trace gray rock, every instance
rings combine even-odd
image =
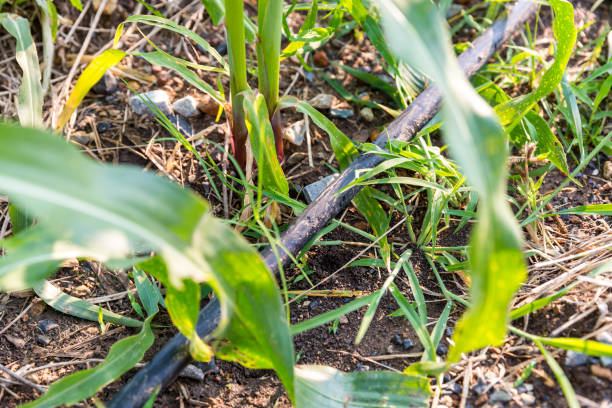
[[[332,174],[320,180],[305,187],[303,191],[307,202],[309,203],[313,201],[316,197],[320,195],[327,186],[335,180],[339,176],[336,174]]]
[[[38,330],[43,334],[48,334],[51,330],[58,329],[59,325],[53,320],[47,319],[40,321],[37,326]]]
[[[371,108],[367,107],[365,107],[360,110],[360,115],[368,122],[370,122],[374,120],[374,114]]]
[[[204,372],[199,368],[191,364],[189,364],[183,369],[179,375],[179,377],[188,378],[200,381],[204,381]]]
[[[354,113],[352,109],[340,109],[332,108],[330,111],[331,116],[346,119],[351,117],[355,114]]]
[[[490,397],[490,401],[501,402],[507,402],[512,400],[512,396],[507,391],[503,390],[500,390],[493,392]]]
[[[38,334],[36,337],[36,342],[42,346],[46,346],[50,344],[52,340],[47,336],[42,334]]]
[[[585,354],[572,351],[571,350],[566,353],[565,365],[569,367],[575,367],[587,364],[588,360],[588,356]]]
[[[171,114],[172,110],[168,93],[162,90],[154,90],[145,93],[134,95],[130,98],[130,105],[133,111],[138,115],[146,114],[152,117],[155,116],[153,112],[149,107],[147,103],[151,103],[167,116]]]
[[[200,114],[200,110],[198,109],[197,102],[195,98],[191,96],[186,96],[174,102],[172,106],[175,112],[187,118],[198,116]]]
[[[117,80],[114,75],[107,71],[103,76],[92,88],[95,93],[102,94],[106,94],[108,95],[113,93],[118,90],[118,85]]]
[[[167,116],[170,121],[176,128],[185,138],[189,138],[193,136],[193,132],[192,128],[188,122],[178,115],[171,114]]]
[[[306,130],[305,122],[303,119],[294,123],[288,127],[283,130],[283,138],[293,144],[299,147],[303,143]]]
[[[332,105],[334,100],[334,96],[329,94],[323,94],[323,93],[317,95],[310,100],[309,103],[311,106],[317,109],[330,109]]]

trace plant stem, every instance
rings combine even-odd
[[[228,50],[230,73],[230,93],[232,108],[232,113],[230,123],[234,155],[239,166],[244,170],[246,163],[246,143],[248,134],[245,122],[245,116],[241,93],[242,92],[249,89],[246,73],[246,57],[244,23],[243,17],[244,13],[244,6],[242,0],[225,0],[226,16],[226,31]]]
[[[275,145],[279,162],[282,162],[284,154],[283,150],[282,129],[280,113],[276,111],[279,95],[280,48],[281,44],[282,14],[283,3],[282,0],[258,0],[258,40],[256,44],[258,63],[258,84],[259,90],[264,96],[270,117],[275,139]]]

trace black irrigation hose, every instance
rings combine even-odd
[[[262,254],[266,264],[274,273],[278,275],[279,263],[286,266],[290,259],[290,254],[296,254],[351,201],[360,190],[361,186],[356,186],[340,194],[336,193],[354,180],[357,171],[374,167],[384,159],[378,155],[369,154],[359,156],[350,166],[315,199],[281,236],[281,243],[287,252],[279,248],[280,260],[269,247]],[[171,383],[191,360],[188,350],[188,341],[182,334],[177,334],[153,359],[150,363],[141,369],[107,404],[107,408],[124,408],[141,407],[158,388],[162,389]],[[538,5],[528,0],[521,0],[516,2],[507,19],[497,21],[472,43],[472,47],[462,53],[458,59],[463,71],[468,77],[476,73],[497,50],[505,42],[519,30],[537,11]],[[436,88],[430,86],[416,98],[404,112],[393,121],[375,142],[379,147],[384,147],[389,139],[408,141],[433,118],[440,108],[441,96]],[[215,297],[200,312],[197,327],[198,334],[203,337],[209,335],[217,326],[220,316],[219,301]]]

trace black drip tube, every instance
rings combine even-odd
[[[290,254],[295,255],[351,201],[360,190],[361,186],[356,186],[340,194],[336,193],[354,180],[357,172],[374,167],[383,160],[379,155],[361,155],[330,184],[293,222],[281,237],[281,244],[286,251],[278,248],[280,259],[269,248],[263,251],[262,255],[267,266],[274,274],[278,274],[278,264],[287,265],[290,259]],[[141,407],[157,389],[163,389],[171,383],[191,360],[188,349],[188,341],[182,334],[178,334],[156,354],[152,361],[140,370],[107,404],[107,408],[132,408]],[[529,0],[520,0],[515,3],[507,19],[498,20],[473,42],[472,47],[463,52],[458,58],[460,65],[466,76],[470,77],[480,69],[492,55],[534,15],[539,5]],[[406,110],[391,123],[374,143],[383,148],[390,139],[408,141],[433,118],[440,108],[441,96],[436,87],[430,86],[415,99]],[[202,337],[209,335],[217,327],[220,317],[220,306],[217,298],[213,298],[200,312],[197,327],[198,334]]]

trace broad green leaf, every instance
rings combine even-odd
[[[234,231],[211,215],[206,202],[198,196],[162,178],[136,167],[102,165],[81,155],[77,149],[53,135],[41,131],[0,124],[0,190],[9,194],[16,204],[37,217],[40,226],[57,231],[74,231],[74,236],[93,253],[109,251],[111,246],[118,254],[150,248],[160,255],[168,271],[165,283],[179,290],[183,289],[185,279],[208,283],[218,295],[221,303],[221,320],[214,337],[220,339],[224,336],[238,347],[244,342],[250,341],[248,352],[267,362],[267,368],[274,368],[292,397],[293,391],[293,347],[284,311],[274,278],[254,249]],[[37,146],[37,150],[32,152],[31,145]]]
[[[5,29],[16,39],[16,53],[15,57],[23,73],[21,84],[19,90],[17,111],[21,125],[42,128],[43,89],[41,85],[41,76],[38,58],[38,54],[30,32],[29,21],[22,17],[8,13],[0,13],[0,22]]]
[[[575,392],[569,380],[559,365],[554,358],[543,346],[541,342],[536,340],[535,342],[538,347],[544,356],[549,366],[553,372],[564,394],[569,407],[570,408],[580,408],[581,406],[577,399]]]
[[[53,308],[63,313],[73,316],[92,321],[98,321],[99,313],[101,313],[105,322],[109,322],[130,327],[141,327],[144,322],[120,315],[86,301],[67,294],[63,292],[44,279],[43,281],[34,285],[33,288],[37,295],[47,304]]]
[[[279,193],[284,195],[288,195],[288,183],[278,160],[275,148],[274,137],[269,114],[264,96],[260,94],[255,95],[251,92],[247,91],[243,100],[246,116],[245,120],[254,157],[258,165],[258,169],[260,177],[258,182],[265,188]]]
[[[121,50],[115,49],[110,49],[105,51],[91,61],[78,79],[61,113],[57,123],[56,130],[62,129],[68,121],[72,114],[92,87],[99,81],[107,70],[121,61],[127,54]]]
[[[525,114],[541,99],[549,94],[559,85],[562,80],[565,69],[571,56],[574,45],[576,41],[577,32],[574,22],[574,12],[572,4],[565,0],[550,0],[550,4],[554,12],[555,16],[553,23],[553,31],[556,41],[556,53],[554,62],[546,71],[542,76],[539,86],[532,93],[515,98],[501,105],[496,106],[495,110],[500,118],[502,124],[512,129]]]
[[[324,366],[297,366],[295,371],[296,375],[296,400],[298,408],[346,408],[369,407],[395,407],[399,408],[416,407],[427,407],[429,398],[432,394],[427,377],[403,374],[386,371],[373,371],[353,373],[344,373],[333,368]]]
[[[61,406],[63,404],[74,404],[89,397],[111,382],[115,380],[137,364],[143,357],[145,352],[153,344],[154,336],[150,327],[151,316],[145,322],[139,334],[120,340],[113,345],[104,361],[95,367],[69,375],[52,384],[49,389],[37,400],[21,406],[25,408]]]
[[[507,155],[506,136],[494,112],[477,94],[466,79],[455,57],[446,24],[435,5],[427,0],[405,1],[379,0],[384,29],[392,49],[420,72],[427,72],[443,94],[445,101],[442,112],[444,135],[452,154],[470,183],[479,194],[479,221],[472,233],[470,245],[471,306],[456,326],[453,338],[455,344],[449,352],[449,364],[458,360],[463,353],[503,341],[508,320],[509,301],[527,274],[522,256],[520,230],[505,199],[506,175],[505,163]]]

